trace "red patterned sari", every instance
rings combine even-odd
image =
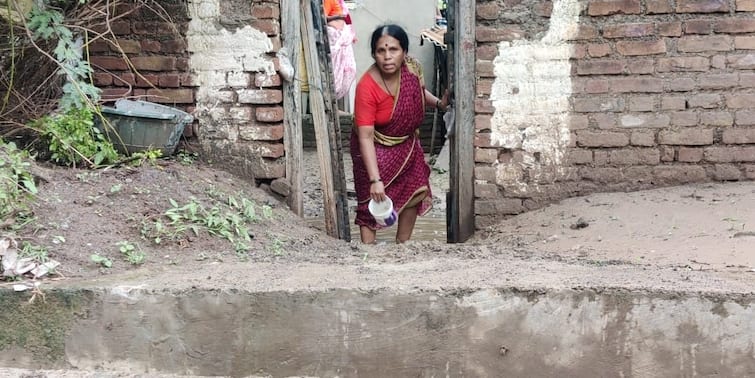
[[[385,125],[375,125],[375,135],[374,142],[379,172],[384,185],[386,195],[391,198],[399,215],[410,202],[414,205],[413,199],[424,197],[417,206],[419,215],[425,215],[432,207],[432,197],[429,182],[430,168],[424,159],[424,155],[419,136],[419,129],[424,117],[424,90],[418,76],[411,72],[405,63],[401,68],[400,87],[390,121]],[[370,198],[370,186],[368,174],[363,161],[355,128],[352,132],[350,152],[352,156],[355,187],[358,202],[355,223],[360,226],[366,226],[374,230],[382,228],[374,219],[367,209]]]

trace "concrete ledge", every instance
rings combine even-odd
[[[368,264],[357,266],[258,264],[236,268],[215,266],[201,272],[134,272],[131,277],[110,277],[98,281],[60,283],[29,305],[29,293],[0,292],[4,309],[0,319],[5,326],[0,333],[0,365],[19,368],[71,369],[191,375],[353,376],[368,377],[407,376],[743,376],[755,374],[755,294],[743,288],[748,284],[720,273],[667,271],[624,266],[594,268],[543,261],[510,263],[509,269],[497,264],[505,261],[453,261],[456,269],[437,271],[438,266],[449,266],[449,261],[438,260],[404,264]],[[540,270],[540,278],[562,283],[548,289],[523,277],[533,268]],[[694,290],[702,282],[720,282],[720,289],[704,292]],[[614,285],[631,275],[636,284]]]

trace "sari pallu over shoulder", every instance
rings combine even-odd
[[[391,119],[387,125],[375,125],[375,148],[379,172],[385,188],[386,195],[392,199],[396,210],[400,212],[415,194],[426,191],[427,199],[431,198],[429,183],[430,168],[425,161],[418,133],[424,117],[424,89],[418,76],[411,72],[406,65],[402,65],[399,92],[396,99]],[[369,178],[361,155],[355,129],[351,136],[351,152],[353,161],[354,179],[358,205],[357,209],[356,224],[367,226],[373,229],[381,228],[369,213],[367,207],[370,197],[370,187]],[[425,214],[430,208],[431,200],[420,203],[419,214]]]

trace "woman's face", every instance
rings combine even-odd
[[[389,35],[385,35],[379,38],[375,46],[374,58],[377,67],[383,74],[393,74],[399,70],[404,59],[404,51],[401,46],[399,41],[395,38]]]

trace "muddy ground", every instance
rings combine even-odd
[[[443,186],[447,184],[447,173],[433,172],[436,207],[421,224],[419,237],[403,245],[392,244],[394,229],[379,233],[380,245],[369,246],[333,239],[319,230],[317,216],[321,206],[316,156],[311,150],[305,158],[309,174],[305,203],[307,219],[296,217],[278,198],[251,183],[202,162],[179,156],[136,168],[126,167],[90,171],[39,165],[35,171],[43,181],[33,209],[36,220],[19,232],[4,230],[2,235],[45,248],[45,256],[62,264],[41,281],[56,283],[98,281],[139,276],[161,287],[182,286],[222,288],[240,286],[253,290],[329,287],[377,287],[409,285],[427,287],[504,285],[508,283],[544,287],[606,285],[670,289],[682,287],[696,291],[752,292],[755,277],[755,182],[741,182],[700,184],[630,193],[598,194],[569,200],[508,219],[481,231],[465,244],[445,244]],[[158,241],[154,232],[157,220],[168,226],[166,211],[192,203],[216,214],[227,214],[230,203],[241,203],[246,198],[255,212],[254,221],[243,225],[233,239],[243,241],[243,248],[200,227],[163,233]],[[137,264],[121,251],[119,245],[131,245],[145,257]],[[399,283],[406,278],[396,272],[418,271],[416,279]],[[109,266],[91,256],[106,258]]]

